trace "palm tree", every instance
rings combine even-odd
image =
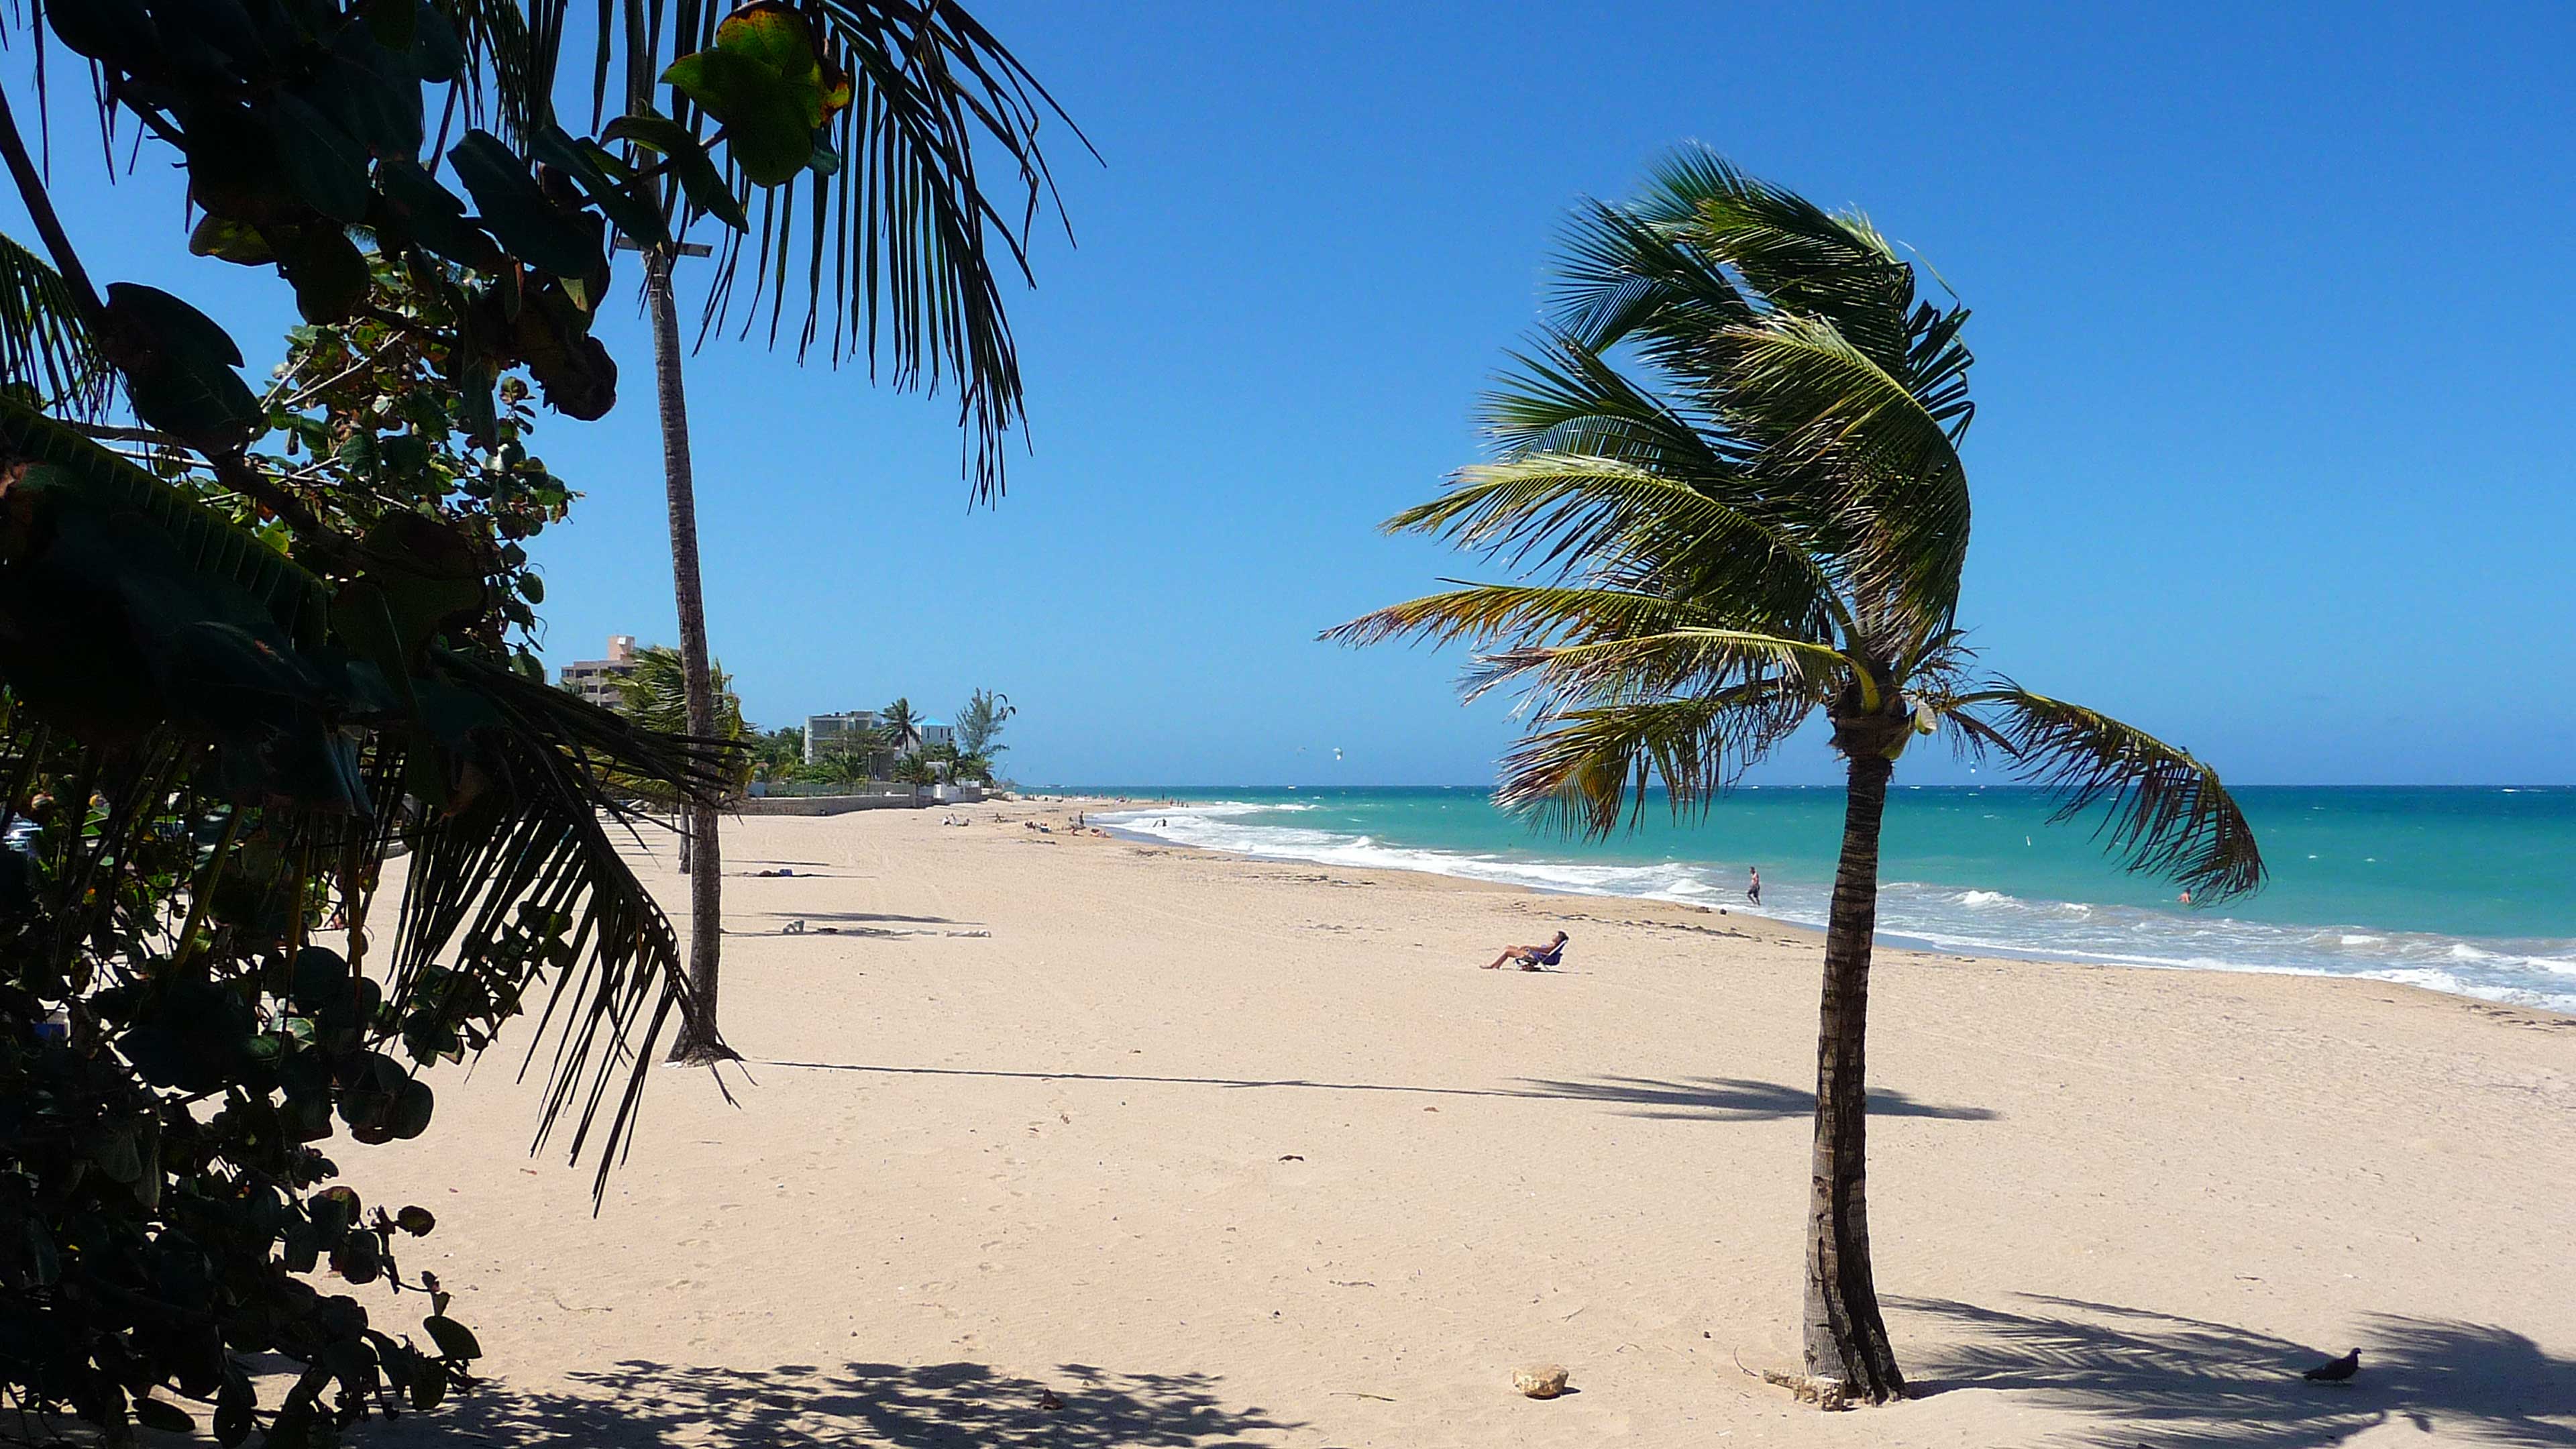
[[[893,779],[910,787],[912,802],[918,806],[921,786],[937,783],[939,777],[936,765],[926,753],[916,752],[904,756],[894,765]]]
[[[1531,729],[1506,757],[1497,798],[1506,806],[1597,838],[1636,818],[1658,780],[1676,813],[1700,808],[1818,712],[1848,770],[1846,821],[1825,946],[1803,1321],[1807,1373],[1840,1381],[1850,1399],[1881,1403],[1904,1390],[1873,1287],[1865,1204],[1865,1030],[1882,812],[1895,763],[1915,736],[1947,730],[1961,750],[1999,753],[2017,773],[2058,793],[2061,819],[2103,806],[2106,841],[2132,868],[2177,876],[2200,903],[2258,889],[2265,872],[2250,829],[2214,771],[2185,752],[2104,715],[1982,674],[1954,619],[1968,537],[1970,493],[1957,446],[1970,418],[1963,308],[1919,296],[1916,274],[1861,216],[1829,213],[1696,149],[1672,157],[1633,205],[1586,204],[1566,242],[1551,324],[1485,406],[1500,457],[1460,471],[1443,497],[1396,515],[1388,528],[1432,534],[1528,573],[1521,582],[1469,585],[1374,612],[1329,632],[1342,641],[1466,641],[1481,651],[1463,686],[1471,696],[1506,684],[1529,690]]]
[[[712,662],[708,672],[715,703],[713,728],[700,735],[692,728],[688,710],[687,673],[681,656],[669,647],[651,646],[638,652],[634,669],[616,681],[623,712],[646,728],[661,732],[748,743],[754,738],[741,713],[739,697],[732,691],[730,676]],[[680,871],[693,873],[693,849],[699,833],[694,827],[695,806],[679,806]],[[740,796],[756,764],[752,751],[746,749],[734,757],[735,766],[726,796]],[[701,1010],[712,1012],[713,1003],[701,1003]],[[711,977],[709,990],[717,985]]]
[[[894,700],[881,711],[882,721],[880,732],[890,748],[900,754],[915,751],[923,739],[920,718],[909,704],[908,696]]]
[[[753,259],[747,335],[768,292],[768,340],[777,343],[792,274],[803,278],[806,308],[796,341],[800,358],[828,331],[830,359],[886,353],[894,386],[936,388],[945,374],[958,393],[972,495],[979,502],[1002,491],[1002,438],[1024,411],[1015,345],[1002,307],[997,252],[1027,280],[1026,234],[1053,187],[1038,136],[1042,121],[1064,113],[1014,54],[961,7],[943,0],[746,4],[731,12],[702,0],[624,0],[614,9],[602,0],[592,62],[595,112],[621,62],[627,115],[608,129],[639,166],[649,151],[663,156],[656,235],[628,237],[642,255],[659,403],[676,610],[691,733],[712,734],[715,724],[679,322],[671,275],[690,221],[709,214],[724,224],[701,337],[725,318],[741,263]],[[691,873],[693,1010],[672,1050],[674,1061],[723,1058],[714,1015],[722,938],[718,812],[701,806],[689,824]],[[726,50],[773,56],[787,34],[820,63],[788,80],[813,136],[763,134],[750,115],[730,114],[731,82],[664,60]],[[547,125],[564,32],[562,0],[536,5],[523,65],[495,64],[506,111]],[[1020,217],[1015,226],[976,169],[979,143],[996,148],[1012,165]],[[743,203],[758,187],[809,187],[808,199],[769,198],[753,214]],[[719,133],[728,141],[721,178],[702,161]],[[652,107],[659,82],[673,85],[672,119]]]

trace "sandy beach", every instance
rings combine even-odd
[[[2165,972],[1883,951],[1873,986],[1871,1209],[1879,1281],[1915,1401],[1823,1416],[1743,1372],[1793,1365],[1819,950],[1812,935],[1734,915],[1620,899],[1539,895],[1435,877],[1265,862],[1022,827],[1073,805],[963,807],[970,828],[941,827],[941,810],[729,822],[724,1033],[748,1059],[728,1103],[703,1071],[658,1075],[635,1149],[594,1219],[587,1171],[524,1155],[535,1112],[508,1050],[441,1084],[439,1118],[421,1141],[335,1154],[368,1201],[431,1207],[441,1227],[402,1261],[438,1273],[489,1352],[484,1390],[372,1442],[634,1445],[1151,1446],[2020,1445],[2575,1445],[2576,1020],[2362,980]],[[1572,934],[1562,972],[1479,971],[1499,946]],[[1561,1362],[1579,1392],[1545,1403],[1512,1393],[1514,1367]],[[2352,1386],[2308,1385],[2295,1370],[2359,1344],[2365,1367]],[[665,854],[640,866],[675,914],[687,897]]]

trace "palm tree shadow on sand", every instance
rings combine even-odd
[[[2030,1310],[2017,1312],[1942,1300],[1890,1299],[1911,1314],[1940,1319],[1955,1337],[1948,1346],[1918,1356],[1917,1394],[1976,1389],[2029,1395],[2045,1406],[2099,1422],[2065,1432],[2046,1443],[2170,1449],[2327,1449],[2391,1422],[2403,1422],[2432,1442],[2552,1449],[2576,1445],[2576,1361],[2552,1355],[2522,1333],[2457,1320],[2374,1314],[2333,1346],[2303,1344],[2240,1327],[2135,1309],[2039,1295],[2020,1295]],[[2362,1349],[2362,1372],[2348,1385],[2309,1383],[2299,1373],[2356,1344]]]
[[[1752,1121],[1805,1119],[1813,1116],[1816,1099],[1813,1088],[1748,1079],[1706,1078],[1666,1080],[1607,1075],[1583,1081],[1524,1079],[1525,1095],[1583,1100],[1638,1109],[1624,1115],[1660,1120]],[[1901,1091],[1873,1088],[1868,1091],[1869,1112],[1874,1116],[1973,1121],[1996,1120],[2000,1114],[1989,1108],[1921,1102]]]
[[[857,1362],[834,1369],[792,1364],[764,1370],[673,1366],[638,1360],[603,1371],[572,1373],[569,1392],[522,1392],[496,1384],[367,1435],[368,1445],[495,1443],[517,1446],[595,1446],[599,1449],[770,1449],[787,1444],[849,1449],[1243,1449],[1303,1425],[1271,1417],[1257,1406],[1227,1407],[1217,1396],[1212,1375],[1120,1372],[1066,1363],[1043,1379],[1022,1378],[971,1362],[911,1366]]]

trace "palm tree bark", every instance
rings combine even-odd
[[[1821,1005],[1803,1322],[1804,1358],[1809,1375],[1841,1380],[1847,1401],[1881,1403],[1906,1392],[1875,1293],[1867,1231],[1865,1175],[1867,1109],[1864,1049],[1882,817],[1893,763],[1869,737],[1878,731],[1859,730],[1850,750],[1846,823],[1829,917]]]
[[[705,621],[694,499],[694,485],[682,375],[681,344],[671,281],[672,256],[659,249],[643,252],[665,465],[671,549],[688,733],[701,738],[716,738],[718,730]],[[722,1041],[717,1025],[722,934],[721,855],[716,807],[704,804],[686,807],[683,865],[690,882],[689,998],[671,1060],[703,1064],[737,1057]]]

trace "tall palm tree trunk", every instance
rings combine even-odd
[[[681,347],[671,280],[672,257],[666,250],[643,252],[664,455],[673,571],[688,732],[703,739],[716,737],[718,730],[705,621],[694,498],[694,485],[682,375]],[[700,805],[685,808],[683,867],[690,880],[689,1008],[670,1055],[673,1061],[704,1063],[735,1058],[716,1029],[722,935],[721,856],[716,807]]]
[[[1877,1403],[1903,1396],[1904,1387],[1875,1293],[1868,1238],[1865,1188],[1866,1112],[1864,1046],[1882,818],[1893,762],[1864,739],[1851,742],[1845,830],[1829,916],[1821,1005],[1803,1321],[1804,1357],[1809,1375],[1839,1379],[1849,1400]]]

